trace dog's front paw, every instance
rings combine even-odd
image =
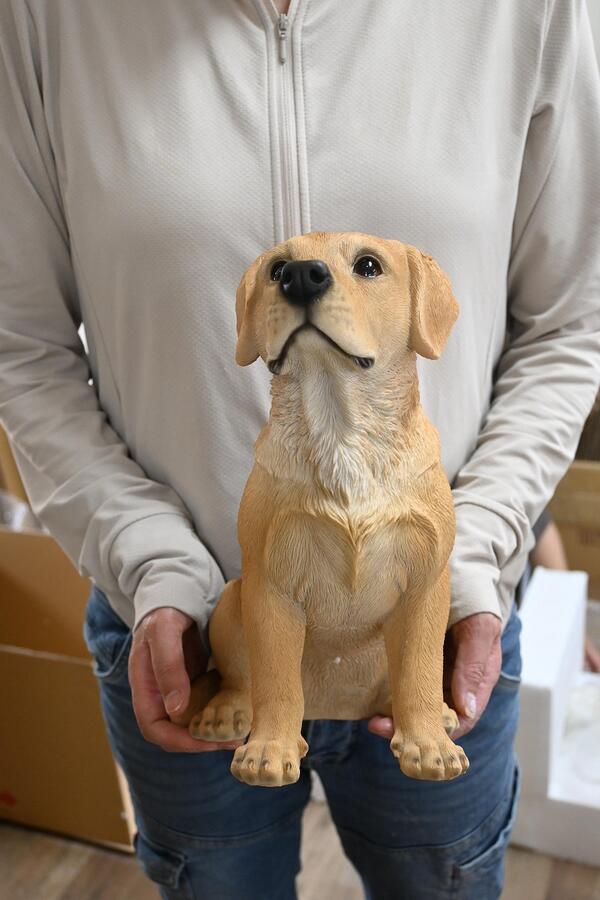
[[[450,735],[455,730],[458,728],[459,722],[457,713],[444,702],[442,709],[442,723],[446,733]]]
[[[300,758],[306,754],[309,747],[300,735],[297,740],[275,739],[269,740],[251,739],[244,745],[236,749],[231,766],[231,772],[237,779],[250,785],[271,786],[281,786],[297,782],[300,774]]]
[[[249,695],[235,691],[221,691],[211,700],[203,710],[192,718],[189,727],[189,731],[192,736],[201,740],[219,742],[223,741],[240,740],[247,736],[250,730],[252,719],[252,708]]]
[[[403,731],[397,728],[390,745],[394,756],[398,759],[402,772],[409,777],[422,780],[450,780],[466,772],[469,766],[468,760],[462,748],[454,744],[443,730],[419,734],[415,728]]]

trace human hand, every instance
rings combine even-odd
[[[450,734],[453,740],[462,736],[472,729],[485,710],[492,690],[496,683],[500,672],[502,655],[500,641],[502,625],[500,619],[490,613],[477,613],[458,622],[447,632],[444,653],[444,678],[445,698],[449,706],[457,711],[460,726]],[[369,720],[368,728],[373,734],[392,739],[394,728],[392,718],[376,716]]]
[[[502,624],[500,619],[491,613],[478,613],[467,617],[454,624],[447,633],[444,651],[444,686],[447,702],[458,713],[459,727],[450,735],[454,739],[461,737],[473,728],[485,710],[492,691],[498,680],[502,661],[501,638]]]
[[[586,637],[585,642],[585,662],[588,670],[595,673],[600,673],[600,652],[589,637]]]
[[[190,697],[190,683],[205,670],[208,661],[194,620],[183,612],[170,607],[162,607],[146,615],[134,632],[128,668],[134,711],[141,733],[145,739],[170,752],[199,752],[222,749],[232,749],[240,745],[243,741],[221,742],[207,742],[191,737],[186,727],[173,723],[169,717],[179,715],[187,708]]]

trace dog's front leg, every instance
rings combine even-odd
[[[408,589],[384,624],[384,633],[388,662],[392,707],[395,731],[391,744],[392,753],[398,758],[401,770],[410,777],[428,780],[447,780],[462,774],[469,766],[463,750],[451,741],[444,728],[442,711],[443,707],[442,678],[444,636],[448,617],[450,589],[447,566],[437,581],[424,591]]]
[[[252,691],[253,723],[247,743],[236,750],[231,767],[232,773],[240,780],[249,784],[267,786],[280,786],[298,781],[300,760],[307,752],[308,746],[301,734],[304,705],[301,677],[301,665],[305,634],[305,618],[303,610],[291,598],[278,591],[263,576],[242,579],[242,619],[249,652]]]

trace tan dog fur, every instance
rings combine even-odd
[[[415,355],[438,358],[459,311],[448,278],[432,258],[409,245],[364,234],[314,232],[288,240],[260,256],[243,275],[237,293],[237,363],[247,366],[259,356],[267,363],[276,359],[292,333],[305,321],[307,310],[289,304],[270,275],[274,261],[319,259],[327,263],[334,280],[329,290],[307,311],[310,318],[338,347],[310,327],[300,331],[292,338],[280,373],[273,376],[271,416],[255,442],[255,461],[240,502],[238,536],[242,554],[242,578],[227,583],[209,623],[209,639],[221,682],[214,671],[195,684],[185,720],[194,736],[213,741],[250,737],[235,753],[230,771],[248,784],[279,786],[298,780],[300,759],[308,750],[300,731],[303,718],[355,719],[393,714],[395,732],[390,746],[404,774],[421,779],[451,779],[469,767],[464,753],[446,734],[458,721],[442,699],[442,658],[450,595],[447,561],[454,541],[454,513],[450,487],[440,463],[438,434],[420,407]],[[384,273],[367,279],[352,271],[355,259],[374,255]],[[372,369],[361,369],[351,357],[374,357]]]

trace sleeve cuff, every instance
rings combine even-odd
[[[471,615],[481,613],[492,613],[504,622],[504,618],[500,604],[497,587],[498,572],[493,576],[493,567],[489,567],[492,571],[486,571],[485,567],[470,566],[466,567],[451,563],[451,600],[448,624],[448,629],[457,622]]]
[[[134,610],[133,631],[137,628],[144,617],[157,608],[173,607],[187,614],[196,622],[205,649],[210,652],[208,641],[208,621],[226,581],[219,566],[197,535],[186,516],[175,513],[158,513],[131,523],[119,533],[110,550],[110,566],[124,595],[132,599]]]
[[[150,579],[141,583],[134,597],[134,620],[132,629],[135,633],[143,618],[156,609],[167,607],[175,608],[191,617],[196,623],[207,659],[211,652],[208,636],[208,625],[211,614],[219,599],[220,589],[209,597],[203,597],[197,583],[181,573],[167,573],[160,576],[158,583]]]
[[[455,500],[456,528],[455,544],[450,558],[451,584],[451,602],[448,627],[471,615],[484,612],[492,613],[506,625],[512,602],[512,596],[505,600],[500,589],[502,568],[518,551],[518,541],[515,532],[499,504],[495,504],[493,509],[460,499]]]

